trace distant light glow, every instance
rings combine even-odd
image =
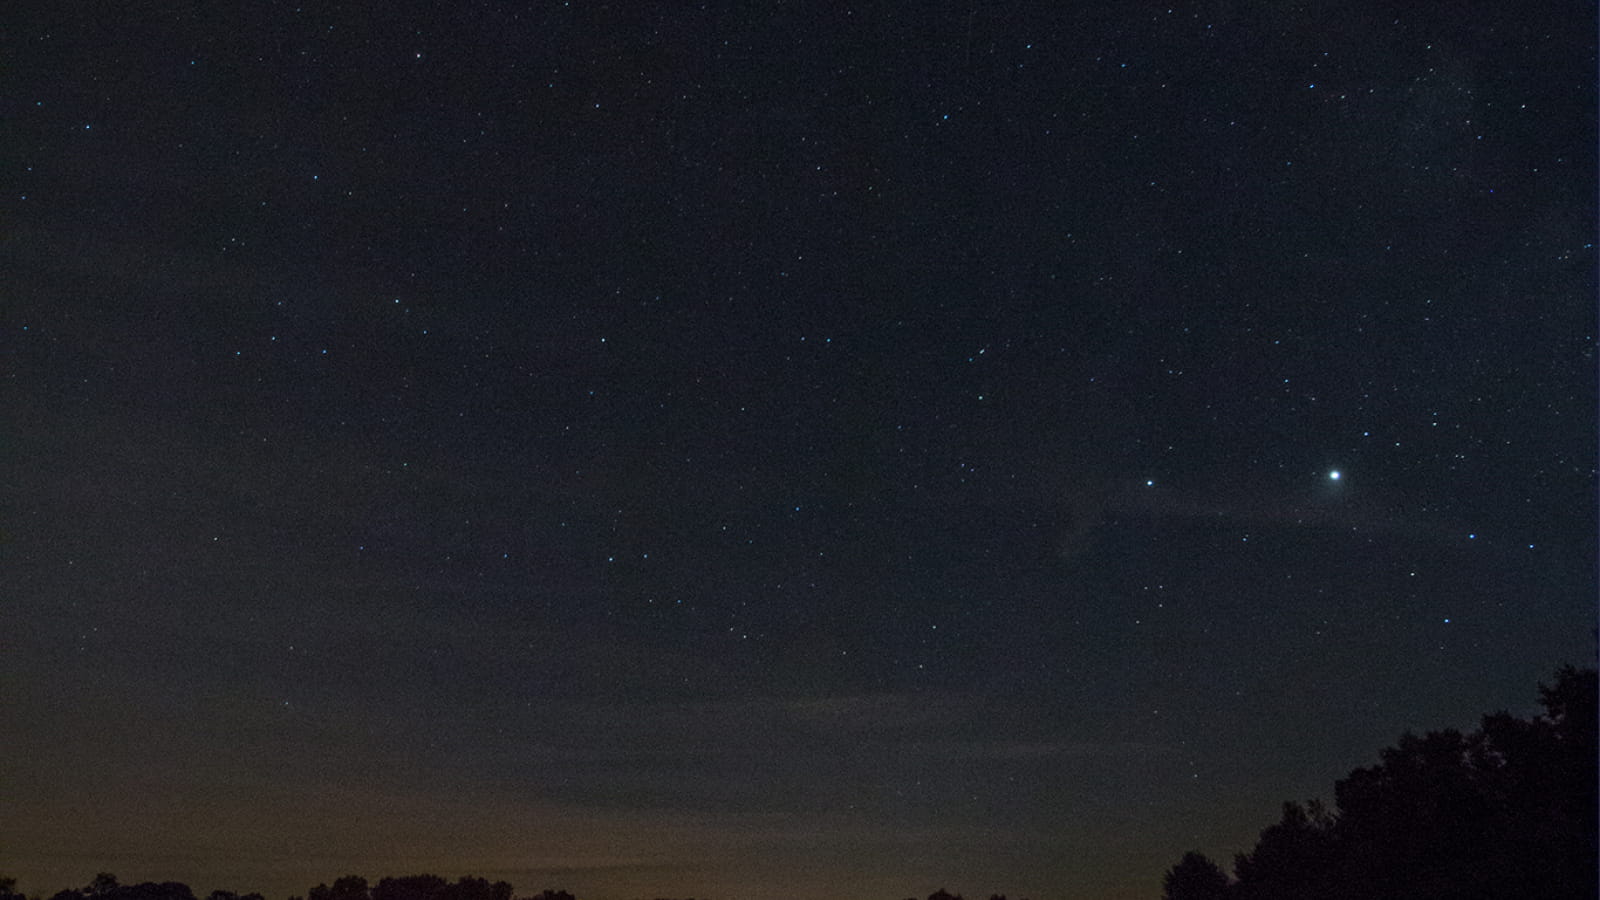
[[[1328,475],[1329,479],[1335,481],[1340,480],[1341,476],[1341,472],[1338,470],[1331,470]]]

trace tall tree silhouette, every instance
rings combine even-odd
[[[1484,717],[1480,730],[1468,736],[1452,730],[1403,736],[1397,746],[1383,750],[1378,766],[1357,770],[1335,786],[1347,884],[1358,893],[1393,889],[1418,897],[1442,896],[1469,884],[1484,896],[1594,897],[1596,885],[1596,744],[1595,671],[1564,667],[1553,686],[1539,688],[1546,714],[1525,721],[1502,712]]]
[[[1216,863],[1201,853],[1190,850],[1175,866],[1168,870],[1163,879],[1163,900],[1225,900],[1229,897],[1230,883],[1228,877]]]
[[[1227,897],[1233,900],[1321,900],[1537,897],[1553,900],[1595,897],[1597,886],[1597,672],[1568,666],[1557,671],[1554,685],[1539,687],[1545,713],[1524,721],[1503,712],[1483,717],[1480,729],[1468,735],[1454,730],[1402,735],[1396,746],[1381,750],[1377,765],[1356,770],[1335,784],[1336,813],[1317,804],[1286,803],[1280,821],[1264,830],[1252,851],[1236,855],[1232,885],[1208,872],[1209,859],[1192,852],[1166,874],[1167,900],[1187,900],[1191,897]]]
[[[1284,804],[1280,821],[1261,832],[1256,846],[1250,853],[1237,855],[1235,859],[1235,875],[1238,880],[1232,895],[1240,900],[1270,900],[1281,897],[1294,897],[1306,900],[1329,900],[1339,895],[1334,885],[1337,874],[1338,852],[1332,816],[1316,801],[1304,806],[1292,802]]]

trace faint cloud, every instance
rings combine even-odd
[[[932,757],[954,760],[1028,760],[1058,758],[1079,758],[1108,756],[1169,755],[1177,752],[1176,748],[1167,745],[1147,742],[1037,741],[1012,741],[998,740],[969,742],[945,741],[919,744],[913,749]]]
[[[815,732],[854,735],[865,733],[900,732],[927,729],[946,730],[973,720],[985,705],[980,695],[969,693],[931,695],[912,693],[884,693],[787,701],[785,711],[801,726]]]

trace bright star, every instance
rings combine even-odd
[[[1341,474],[1339,470],[1331,470],[1328,476],[1330,480],[1336,481],[1341,478]]]

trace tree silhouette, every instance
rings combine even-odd
[[[371,900],[440,900],[449,885],[442,877],[428,874],[400,877],[388,877],[381,879],[371,892]],[[319,898],[308,898],[308,900],[319,900]]]
[[[1199,852],[1192,851],[1185,854],[1178,864],[1168,870],[1163,879],[1163,900],[1228,900],[1230,884],[1228,877],[1217,864]]]
[[[357,884],[364,890],[365,882],[359,879],[343,879],[336,883],[329,896],[308,896],[307,900],[512,900],[513,888],[509,883],[502,881],[492,883],[482,878],[463,876],[452,885],[436,875],[416,875],[396,878],[383,878],[367,893],[356,892]],[[340,884],[350,881],[347,895],[339,895]]]
[[[425,874],[383,879],[371,888],[364,876],[348,875],[336,879],[331,886],[321,882],[306,893],[304,900],[512,900],[514,889],[510,883],[464,875],[452,884],[437,876]],[[196,900],[188,885],[174,882],[122,885],[113,873],[101,872],[84,888],[62,890],[49,900]],[[207,895],[205,900],[265,900],[260,893],[240,893],[218,888]],[[16,879],[0,876],[0,900],[29,900],[15,890]],[[577,900],[570,892],[547,890],[524,900]],[[303,900],[299,896],[289,900]]]
[[[1336,896],[1333,886],[1337,865],[1337,850],[1332,818],[1319,802],[1303,805],[1285,802],[1280,822],[1261,831],[1256,848],[1248,854],[1236,855],[1234,872],[1239,882],[1231,895],[1241,900],[1262,900],[1288,896],[1317,900]]]
[[[513,887],[510,883],[502,881],[490,882],[486,879],[471,877],[461,877],[453,887],[453,900],[513,900]]]
[[[349,875],[336,879],[331,889],[319,884],[308,892],[308,900],[369,900],[370,892],[366,878],[355,875]]]
[[[187,884],[175,882],[146,882],[134,885],[121,885],[113,874],[101,871],[85,888],[63,890],[52,896],[52,900],[196,900]]]
[[[1464,736],[1454,730],[1403,736],[1398,746],[1382,751],[1380,765],[1358,770],[1336,786],[1341,833],[1352,870],[1373,873],[1358,885],[1372,888],[1380,876],[1387,889],[1402,889],[1419,896],[1437,896],[1455,886],[1472,884],[1487,896],[1593,897],[1596,884],[1595,672],[1566,667],[1558,672],[1555,686],[1539,688],[1546,715],[1523,721],[1502,712],[1484,717],[1480,731]]]
[[[1545,714],[1523,721],[1503,712],[1485,716],[1478,731],[1466,735],[1454,730],[1402,735],[1396,746],[1381,750],[1377,766],[1358,769],[1335,784],[1336,814],[1317,804],[1286,803],[1280,822],[1263,830],[1254,849],[1236,856],[1231,886],[1214,863],[1190,852],[1164,879],[1167,900],[1228,897],[1232,900],[1340,900],[1386,896],[1411,900],[1506,897],[1591,898],[1597,888],[1596,671],[1568,666],[1558,670],[1555,685],[1539,687]]]
[[[232,891],[218,889],[213,891],[207,896],[206,900],[264,900],[263,896],[258,893],[248,893],[242,895]]]

